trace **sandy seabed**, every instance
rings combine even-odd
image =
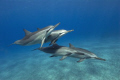
[[[17,54],[22,54],[20,55],[15,55],[12,57],[8,58],[4,58],[0,59],[0,80],[120,80],[120,75],[119,77],[120,71],[120,43],[119,43],[115,41],[110,42],[94,41],[90,40],[92,41],[86,42],[80,42],[78,40],[76,44],[76,41],[73,42],[73,45],[77,47],[81,47],[93,52],[99,57],[106,59],[106,61],[88,59],[80,63],[75,62],[80,59],[68,57],[64,60],[62,61],[60,61],[58,60],[62,57],[56,57],[50,58],[49,56],[51,55],[40,51],[27,51],[19,52],[21,51],[16,51]],[[79,46],[78,43],[80,44]],[[12,53],[11,54],[12,56]]]

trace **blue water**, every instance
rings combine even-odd
[[[120,1],[118,0],[0,0],[0,80],[120,80],[120,75],[119,77],[120,71],[120,35]],[[74,29],[74,31],[68,34],[59,39],[57,43],[60,45],[64,46],[68,46],[69,43],[73,44],[76,47],[80,47],[88,50],[93,52],[98,56],[102,58],[106,59],[106,61],[104,61],[88,59],[80,63],[75,62],[79,59],[75,58],[72,58],[68,57],[64,60],[63,61],[59,61],[60,57],[50,58],[49,56],[51,55],[40,51],[30,51],[32,50],[39,47],[41,45],[40,44],[29,46],[11,45],[13,46],[7,47],[7,46],[17,40],[23,38],[25,34],[24,35],[23,29],[26,29],[32,32],[36,31],[38,27],[41,28],[45,27],[49,25],[54,25],[58,23],[58,22],[62,22],[61,23],[56,29],[56,30],[63,29],[69,30]],[[48,46],[48,43],[43,45],[44,46]]]

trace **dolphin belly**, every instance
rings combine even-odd
[[[68,48],[66,47],[62,47],[58,49],[57,49],[55,53],[56,56],[63,56],[69,53],[68,50]]]
[[[63,56],[67,54],[68,53],[55,53],[56,56]]]
[[[79,58],[84,58],[88,56],[85,55],[81,55],[75,54],[71,54],[70,57]]]
[[[31,36],[30,38],[24,41],[25,42],[24,45],[27,46],[36,44],[40,44],[42,40],[44,35],[41,34],[41,35],[38,36],[38,35]],[[36,36],[37,36],[37,37],[36,38]]]

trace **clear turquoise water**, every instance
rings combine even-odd
[[[0,80],[120,80],[119,73],[120,75],[120,68],[119,70],[120,65],[119,61],[120,61],[120,19],[119,15],[120,11],[119,10],[120,6],[119,5],[120,1],[118,0],[105,0],[107,1],[101,0],[94,0],[90,1],[86,0],[74,0],[76,1],[70,0],[33,0],[35,1],[29,0],[16,0],[18,1],[12,0],[1,0],[0,3],[0,59]],[[67,34],[61,38],[56,42],[60,45],[66,46],[70,43],[77,47],[83,48],[93,52],[98,56],[102,58],[106,59],[106,61],[102,61],[98,60],[88,59],[80,63],[75,62],[79,59],[75,58],[67,57],[65,60],[61,61],[58,60],[62,57],[56,57],[52,58],[48,57],[51,55],[40,51],[30,51],[32,50],[39,47],[41,45],[40,44],[29,46],[25,46],[13,45],[9,47],[7,47],[7,46],[15,41],[24,37],[24,34],[23,29],[26,29],[32,32],[36,31],[37,27],[42,28],[49,25],[53,25],[57,23],[60,22],[62,23],[56,28],[56,30],[60,29],[64,29],[69,30],[74,29],[74,32]],[[48,44],[44,44],[44,46],[48,46]]]

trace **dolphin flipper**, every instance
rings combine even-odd
[[[43,37],[40,48],[42,47],[45,41],[46,37]]]
[[[56,39],[52,40],[50,44],[49,45],[49,46],[55,44],[58,40],[59,39]]]
[[[68,56],[72,54],[73,53],[69,53],[65,55],[59,60],[63,60]]]
[[[40,48],[42,47],[44,43],[46,38],[47,32],[46,33],[42,40]]]
[[[60,35],[61,37],[61,34],[60,34],[54,39],[53,39],[49,45],[53,45],[58,39]]]
[[[76,62],[81,62],[86,59],[81,59],[78,61]]]

